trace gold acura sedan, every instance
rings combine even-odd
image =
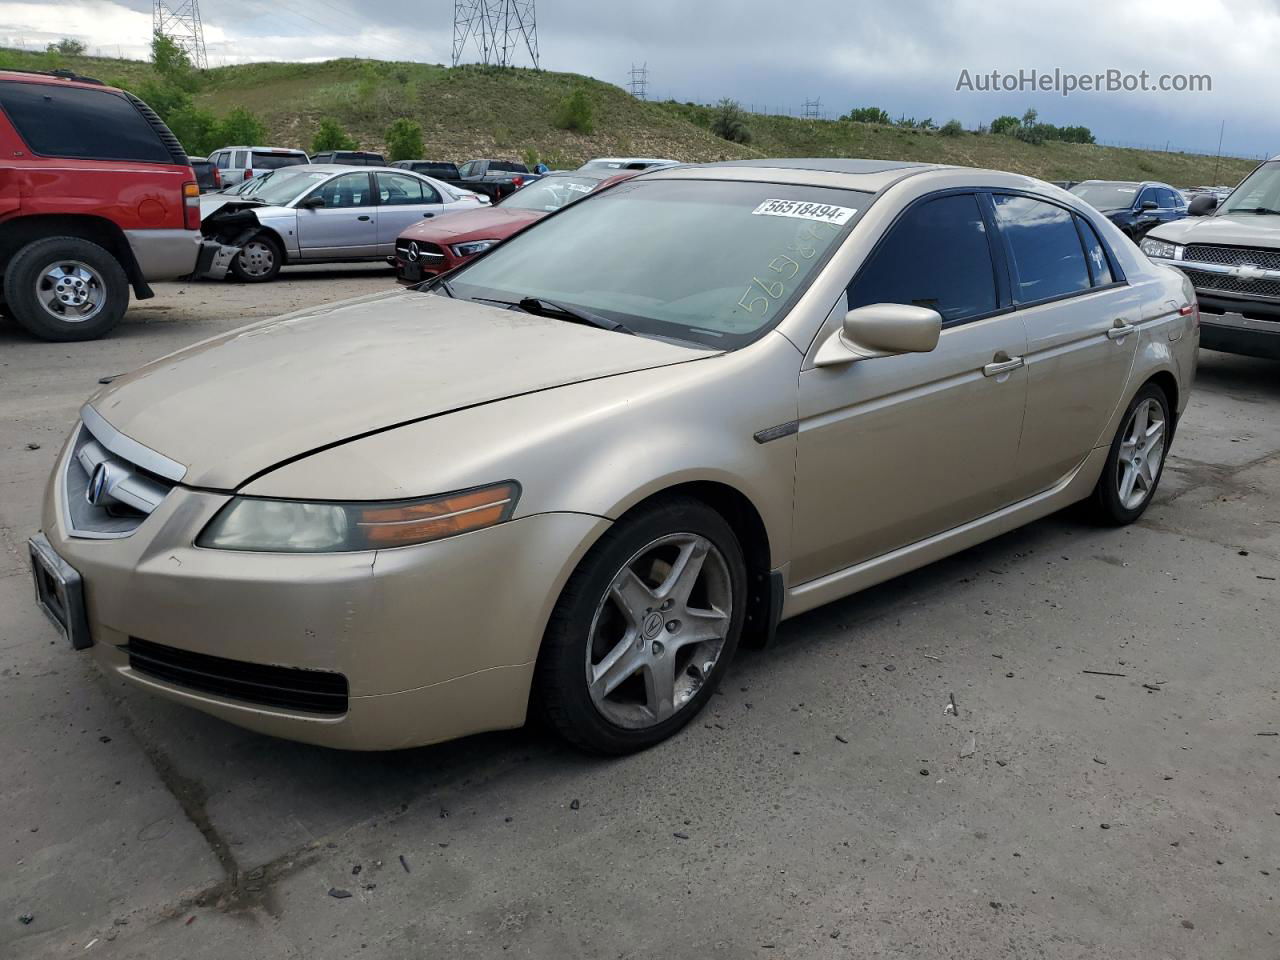
[[[524,724],[532,703],[573,744],[611,754],[643,748],[675,733],[703,707],[742,642],[767,642],[779,622],[1088,498],[1103,522],[1131,523],[1150,503],[1194,375],[1199,329],[1193,290],[1181,273],[1153,264],[1105,218],[1070,194],[1028,177],[970,169],[859,160],[768,160],[672,168],[645,174],[565,207],[449,275],[420,286],[296,313],[204,341],[118,379],[88,401],[58,461],[31,551],[39,601],[72,642],[125,681],[258,731],[334,747],[389,750]]]

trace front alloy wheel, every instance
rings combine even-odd
[[[550,621],[536,668],[535,696],[550,722],[571,743],[594,752],[619,754],[645,748],[677,732],[705,704],[736,650],[746,607],[746,572],[741,545],[723,517],[704,503],[692,499],[674,498],[645,505],[615,524],[588,553],[567,582]]]

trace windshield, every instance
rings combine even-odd
[[[626,181],[543,220],[450,275],[450,291],[458,297],[516,302],[528,297],[552,301],[620,323],[636,332],[730,349],[747,344],[776,324],[852,227],[872,197],[863,191],[751,182],[695,180]]]
[[[594,190],[601,182],[599,178],[587,176],[556,176],[542,179],[531,184],[512,194],[500,205],[504,208],[534,210],[551,212],[557,210],[573,200],[579,199]]]
[[[1080,197],[1099,210],[1130,208],[1135,201],[1139,184],[1128,182],[1100,182],[1098,183],[1082,183],[1071,188],[1069,192]]]
[[[308,159],[300,154],[286,154],[254,152],[251,159],[251,167],[256,170],[271,170],[308,163]]]
[[[1260,166],[1231,193],[1220,209],[1220,213],[1280,213],[1280,161],[1271,161]]]
[[[308,170],[287,170],[268,174],[256,181],[258,186],[245,189],[241,196],[254,199],[270,205],[286,205],[306,190],[333,176],[332,172]]]

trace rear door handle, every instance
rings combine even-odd
[[[1122,318],[1117,318],[1112,328],[1108,329],[1106,334],[1109,339],[1116,340],[1121,340],[1128,335],[1135,331],[1135,327]]]
[[[369,221],[370,217],[367,215],[361,215],[357,217],[358,221]]]
[[[1024,357],[1010,357],[1002,352],[996,355],[992,362],[985,365],[982,369],[983,375],[987,377],[995,377],[1024,366]]]

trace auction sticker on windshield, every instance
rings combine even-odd
[[[782,216],[809,220],[839,225],[843,225],[857,213],[857,209],[820,203],[791,200],[775,199],[767,199],[751,212],[755,215]]]

